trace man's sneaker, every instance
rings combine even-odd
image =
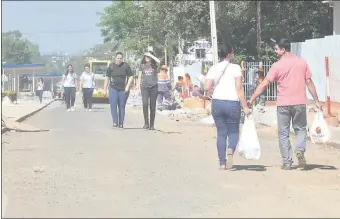
[[[143,127],[143,129],[149,129],[149,124],[145,123]]]
[[[292,170],[292,167],[287,165],[282,165],[281,168],[283,170]]]
[[[76,110],[72,107],[71,110],[73,112]]]
[[[93,111],[91,110],[93,109],[88,109],[89,112]]]
[[[306,160],[304,154],[304,152],[302,151],[297,151],[296,154],[296,156],[298,160],[298,166],[301,167],[305,167],[306,165]]]
[[[230,148],[228,148],[227,151],[227,163],[226,167],[227,169],[231,169],[233,166],[233,150]]]
[[[118,128],[118,124],[114,123],[113,124],[113,128]]]
[[[71,111],[70,107],[68,110],[67,108],[67,112],[71,112]]]

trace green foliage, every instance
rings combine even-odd
[[[111,6],[107,7],[101,15],[101,21],[98,25],[102,28],[102,34],[107,42],[114,41],[121,42],[125,48],[136,51],[138,54],[142,54],[146,49],[149,42],[155,49],[156,53],[159,57],[163,56],[163,50],[166,42],[169,54],[175,55],[178,44],[180,39],[191,41],[201,38],[210,39],[210,26],[209,5],[209,1],[143,1],[139,2],[131,1],[115,1]],[[320,1],[261,1],[261,33],[262,43],[261,52],[263,59],[275,61],[276,57],[273,53],[270,38],[278,39],[284,37],[296,41],[303,41],[308,39],[321,37],[332,34],[332,15],[331,10],[327,4],[324,4]],[[232,43],[236,53],[246,56],[246,59],[250,60],[257,56],[257,31],[256,27],[257,17],[257,5],[256,1],[215,1],[216,20],[218,35],[218,42],[223,42]]]
[[[17,92],[13,91],[5,91],[1,93],[1,99],[2,99],[6,96],[13,102],[17,100]]]
[[[17,31],[11,31],[4,33],[2,33],[2,62],[6,62],[6,64],[27,64],[36,63],[41,61],[40,56],[39,49],[38,45],[35,44],[26,39],[23,38],[21,33],[20,32],[16,30]]]

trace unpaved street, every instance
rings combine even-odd
[[[3,135],[3,190],[7,198],[6,217],[147,217],[315,217],[340,217],[340,211],[340,159],[340,150],[322,146],[309,144],[306,156],[309,165],[306,171],[298,170],[286,171],[280,170],[281,165],[275,130],[263,127],[258,130],[263,153],[259,161],[248,161],[236,155],[235,161],[236,167],[234,171],[219,171],[215,141],[215,133],[214,128],[187,122],[177,122],[161,116],[156,117],[156,129],[162,130],[154,132],[140,129],[143,124],[141,109],[128,109],[126,116],[125,130],[112,129],[108,105],[96,105],[93,112],[84,112],[78,107],[77,112],[67,113],[59,102],[55,102],[41,112],[25,122],[42,129],[49,129],[49,132],[31,133],[13,133]]]

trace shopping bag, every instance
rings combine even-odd
[[[249,116],[245,118],[245,121],[242,130],[238,145],[238,147],[239,155],[244,157],[245,159],[252,160],[257,160],[260,158],[261,154],[261,148],[259,142],[257,133],[255,123],[252,117],[253,116]]]
[[[310,137],[313,144],[324,143],[326,143],[330,141],[331,139],[330,131],[328,126],[323,116],[323,115],[322,111],[318,111],[320,112],[317,112],[313,123],[310,129]]]

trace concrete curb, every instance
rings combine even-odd
[[[31,116],[32,116],[42,110],[55,101],[53,98],[53,100],[44,105],[36,110],[25,115],[21,117],[14,121],[19,123],[25,120]],[[2,128],[1,133],[2,134],[10,130],[11,130],[11,129],[4,127],[6,128]]]
[[[31,116],[39,112],[48,106],[55,101],[54,99],[52,100],[46,104],[36,110],[25,115],[21,117],[14,121],[19,123],[25,120]]]

